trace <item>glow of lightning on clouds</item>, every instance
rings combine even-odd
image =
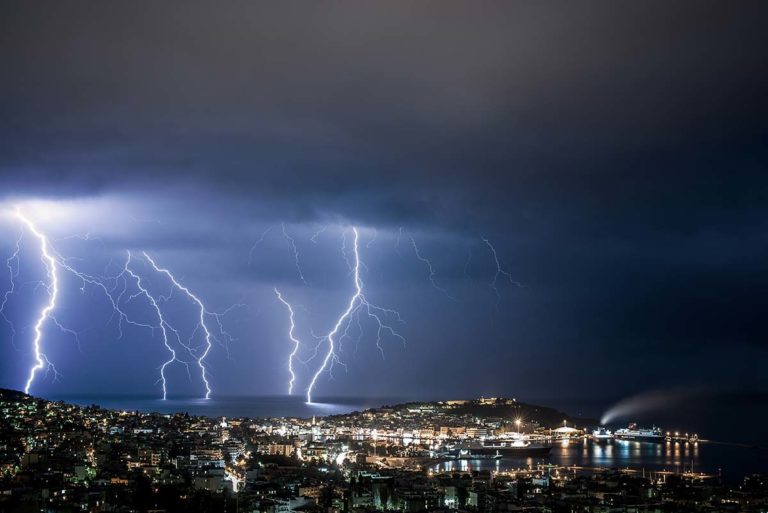
[[[425,264],[427,267],[429,274],[428,278],[433,288],[441,292],[448,298],[456,302],[456,298],[449,294],[447,290],[437,284],[435,277],[436,273],[430,260],[422,255],[416,242],[413,236],[409,234],[410,241],[417,259]]]
[[[281,294],[277,288],[273,288],[279,301],[285,305],[288,310],[290,326],[288,334],[289,339],[293,342],[293,349],[289,355],[288,360],[288,368],[290,375],[288,390],[288,394],[291,396],[296,378],[293,366],[293,362],[300,348],[301,344],[300,340],[294,335],[295,328],[294,311],[291,305]]]
[[[500,295],[497,285],[499,277],[502,276],[508,280],[512,284],[518,287],[522,287],[522,284],[514,279],[510,273],[503,269],[500,263],[496,249],[488,239],[482,236],[481,239],[489,249],[493,257],[496,268],[495,273],[492,280],[489,284],[496,296],[496,307],[498,311]]]
[[[352,227],[353,237],[352,251],[353,255],[352,271],[354,282],[354,293],[350,298],[346,308],[337,320],[328,334],[320,338],[320,342],[317,347],[323,342],[327,343],[327,350],[321,364],[313,375],[306,391],[307,403],[311,403],[313,390],[320,376],[326,371],[332,373],[333,365],[337,363],[343,365],[338,354],[338,347],[348,332],[352,317],[363,312],[376,321],[378,326],[376,344],[380,351],[384,351],[380,344],[383,330],[405,343],[405,339],[383,320],[382,316],[393,315],[399,322],[403,322],[397,311],[380,307],[370,303],[364,293],[364,284],[360,275],[361,261],[359,251],[359,235],[356,227]]]
[[[293,255],[296,268],[299,276],[302,282],[306,285],[308,284],[305,278],[300,264],[299,257],[299,252],[294,239],[288,234],[284,223],[281,223],[282,232],[284,236],[288,242]]]

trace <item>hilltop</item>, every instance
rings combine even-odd
[[[485,421],[518,419],[527,424],[535,424],[541,427],[550,428],[561,427],[565,421],[568,425],[590,426],[600,424],[597,419],[574,417],[553,408],[521,402],[511,398],[482,398],[478,399],[469,399],[434,401],[415,401],[369,409],[361,412],[332,416],[337,418],[346,417],[381,415],[389,413],[401,413],[409,411],[432,412],[437,415],[444,415],[456,418],[473,417]]]

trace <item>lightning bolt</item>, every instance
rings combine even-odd
[[[299,259],[299,252],[294,239],[288,234],[286,230],[285,223],[281,223],[282,232],[284,236],[288,242],[293,255],[296,268],[299,276],[302,282],[306,285],[308,284],[303,274]]]
[[[456,298],[449,294],[447,290],[439,285],[438,284],[435,279],[436,273],[430,260],[422,255],[416,242],[413,236],[409,234],[410,241],[417,259],[425,264],[428,270],[429,274],[428,278],[433,288],[441,292],[448,298],[456,302]]]
[[[113,312],[106,324],[117,318],[118,338],[122,338],[124,323],[154,331],[159,328],[162,332],[164,344],[172,357],[161,366],[160,373],[163,389],[163,398],[167,398],[167,385],[165,371],[170,364],[177,362],[184,364],[189,376],[189,363],[179,358],[171,343],[171,333],[176,340],[196,361],[200,368],[208,399],[211,392],[204,361],[211,348],[211,340],[222,341],[207,328],[206,317],[212,317],[216,322],[219,336],[227,342],[234,340],[224,328],[221,318],[234,308],[246,305],[236,304],[221,313],[207,311],[198,297],[177,281],[168,270],[159,268],[147,254],[142,254],[156,271],[169,277],[175,286],[169,295],[155,298],[143,283],[141,276],[131,268],[132,254],[128,252],[126,261],[118,274],[107,276],[94,275],[79,271],[69,263],[77,259],[63,257],[57,252],[45,234],[16,207],[15,216],[40,244],[40,255],[48,277],[47,283],[39,281],[34,289],[44,288],[48,295],[48,302],[35,319],[33,344],[35,363],[30,370],[25,388],[28,394],[38,371],[45,369],[58,377],[59,373],[43,351],[43,330],[48,320],[62,331],[73,336],[79,346],[80,342],[78,333],[63,326],[52,313],[56,308],[60,289],[59,272],[66,272],[80,280],[80,292],[85,293],[87,287],[98,289],[108,300]],[[173,290],[181,290],[201,308],[200,319],[186,344],[182,341],[178,331],[163,317],[159,302],[170,300]],[[10,296],[16,291],[15,281],[19,273],[19,258],[24,229],[17,240],[14,252],[6,261],[11,281],[10,289],[5,292],[0,303],[0,313],[15,335],[15,328],[4,312]],[[158,325],[134,321],[123,310],[124,305],[140,296],[145,296],[158,317]],[[197,349],[189,346],[199,329],[205,332],[205,344],[202,354],[196,355]],[[89,241],[94,239],[90,235],[66,237]],[[129,281],[135,281],[137,292],[129,294]],[[111,258],[107,268],[112,264]]]
[[[327,225],[323,225],[310,237],[310,241],[314,244],[317,244],[317,239],[320,235],[326,231],[328,227]]]
[[[319,378],[326,370],[331,373],[334,364],[344,365],[340,359],[337,350],[341,341],[347,336],[351,323],[351,319],[361,312],[363,312],[378,323],[376,346],[383,353],[383,349],[380,344],[382,332],[386,332],[405,343],[405,339],[381,318],[392,314],[401,323],[402,319],[397,311],[380,307],[369,302],[364,293],[364,284],[360,275],[360,269],[362,264],[359,253],[359,235],[356,227],[351,227],[354,235],[352,248],[353,256],[353,263],[348,262],[352,267],[352,271],[354,282],[354,293],[350,298],[346,308],[338,319],[328,334],[320,338],[320,342],[316,348],[316,355],[322,342],[327,342],[327,351],[319,367],[314,374],[306,391],[307,404],[312,402],[312,392]],[[343,248],[346,243],[346,236],[343,240]]]
[[[372,238],[368,241],[366,245],[366,249],[369,249],[372,244],[377,240],[378,236],[378,231],[375,227],[374,229],[374,232]]]
[[[158,318],[158,323],[162,336],[164,345],[171,354],[171,358],[162,364],[160,368],[160,380],[162,384],[163,400],[167,400],[167,382],[165,374],[166,368],[174,362],[182,363],[186,368],[189,375],[189,367],[188,363],[179,359],[176,352],[170,344],[168,333],[169,330],[175,334],[177,341],[191,352],[190,348],[182,343],[178,331],[169,324],[163,316],[157,301],[143,284],[140,276],[130,269],[130,265],[132,261],[131,251],[127,251],[127,259],[124,268],[124,272],[131,276],[135,281],[138,292],[130,296],[129,301],[134,299],[139,296],[144,296],[148,301],[154,310]]]
[[[212,317],[216,320],[220,333],[228,339],[231,339],[228,333],[224,331],[221,319],[228,311],[237,306],[244,306],[242,305],[234,305],[222,313],[208,311],[200,299],[186,287],[177,281],[171,272],[164,268],[159,267],[151,257],[146,252],[142,252],[144,256],[156,272],[166,275],[175,287],[186,294],[199,308],[199,320],[195,330],[201,329],[203,331],[205,343],[202,353],[199,357],[195,357],[199,368],[201,372],[201,376],[206,390],[205,399],[209,399],[212,391],[211,390],[204,361],[211,349],[213,340],[217,338],[212,334],[205,321],[206,316]]]
[[[347,248],[347,232],[343,230],[342,235],[342,240],[340,252],[349,270],[351,275],[354,271],[354,267],[349,258]]]
[[[23,238],[23,232],[20,232],[15,245],[15,249],[11,256],[5,261],[9,272],[10,283],[10,287],[4,294],[2,302],[0,305],[0,314],[9,326],[11,330],[11,343],[15,348],[15,340],[16,332],[14,324],[8,318],[5,313],[5,308],[7,304],[9,297],[14,294],[16,287],[15,280],[19,273],[19,257],[21,242]]]
[[[50,283],[47,285],[40,283],[48,292],[49,302],[39,315],[35,324],[33,344],[36,364],[31,368],[24,392],[29,392],[37,372],[45,367],[47,371],[52,371],[57,376],[59,375],[54,366],[42,350],[42,340],[44,323],[48,319],[63,332],[71,334],[79,344],[79,337],[76,332],[63,326],[52,313],[55,308],[59,290],[59,270],[68,272],[81,281],[80,291],[84,293],[87,284],[101,290],[112,306],[113,314],[107,322],[108,325],[117,313],[119,338],[123,336],[123,323],[154,330],[156,326],[134,321],[122,310],[121,302],[127,291],[126,273],[135,279],[140,292],[130,297],[128,301],[143,293],[155,307],[155,300],[142,285],[139,277],[129,267],[131,260],[130,251],[127,260],[121,272],[114,276],[96,276],[81,272],[71,266],[67,259],[58,254],[50,244],[47,238],[30,219],[25,217],[18,208],[15,215],[38,240],[41,247],[41,258],[46,268]],[[21,238],[18,238],[15,252],[7,262],[13,279],[18,273],[18,260]],[[178,332],[164,322],[158,310],[160,325],[166,345],[175,357],[171,361],[179,361],[168,344],[167,328],[171,329],[178,337]],[[12,288],[4,295],[1,311],[14,287],[12,282]],[[163,380],[164,398],[166,395],[164,373],[161,373]],[[117,293],[122,278],[122,287],[116,297],[112,295]],[[12,265],[15,260],[16,264],[15,272]]]
[[[291,377],[290,378],[288,390],[288,394],[292,395],[293,388],[296,378],[296,377],[293,367],[293,361],[299,350],[301,344],[300,340],[295,337],[294,332],[295,328],[294,311],[291,305],[281,294],[277,288],[273,288],[279,301],[285,305],[289,312],[290,329],[288,333],[289,339],[293,342],[294,346],[292,351],[289,355],[288,360],[288,369]]]
[[[34,326],[34,333],[33,344],[35,363],[30,369],[24,390],[29,394],[36,372],[44,368],[48,371],[53,371],[57,377],[58,372],[42,350],[43,328],[46,320],[51,317],[51,312],[55,309],[59,288],[56,259],[49,249],[47,237],[37,229],[33,222],[24,216],[18,207],[15,212],[16,217],[21,221],[40,243],[41,257],[51,284],[45,287],[48,293],[49,301],[40,312]]]
[[[259,238],[255,241],[251,248],[249,254],[248,263],[249,267],[252,263],[254,251],[256,250],[257,246],[261,244],[264,240],[267,234],[272,230],[273,226],[270,226],[264,230],[261,234]]]
[[[134,321],[123,311],[120,304],[121,300],[127,289],[127,283],[125,279],[126,270],[124,268],[117,276],[97,276],[88,274],[77,270],[68,264],[66,259],[59,256],[57,261],[61,268],[69,272],[81,281],[80,291],[84,294],[86,285],[90,285],[100,290],[104,295],[112,307],[112,314],[107,322],[109,324],[117,313],[118,319],[118,339],[122,339],[123,335],[123,323],[131,324],[138,327],[153,328],[151,325]],[[117,297],[112,296],[117,290],[121,279],[123,279],[123,287]]]
[[[492,280],[489,284],[496,296],[496,309],[498,310],[501,297],[497,285],[498,279],[502,276],[507,279],[510,283],[519,287],[523,286],[519,281],[514,280],[511,274],[502,268],[498,256],[496,249],[488,239],[482,236],[481,239],[490,250],[496,266],[496,270]]]

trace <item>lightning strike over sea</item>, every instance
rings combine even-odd
[[[167,398],[167,389],[164,371],[168,364],[177,361],[188,367],[188,363],[179,359],[169,343],[167,329],[174,333],[182,346],[191,351],[180,339],[177,331],[165,321],[155,299],[143,285],[140,276],[129,267],[132,261],[132,255],[128,251],[128,257],[120,273],[113,276],[96,276],[79,271],[71,266],[51,245],[45,234],[27,217],[18,208],[14,215],[34,236],[40,242],[41,259],[45,266],[49,284],[39,283],[48,293],[49,301],[38,315],[34,328],[33,350],[36,364],[30,369],[25,388],[26,393],[30,390],[37,372],[45,367],[57,377],[59,373],[43,351],[43,332],[45,321],[50,321],[63,332],[72,335],[79,346],[80,342],[78,333],[62,325],[52,313],[56,306],[59,293],[59,271],[65,271],[81,281],[80,291],[84,293],[86,285],[94,287],[102,292],[111,306],[113,313],[107,324],[116,316],[118,320],[118,339],[123,338],[123,323],[152,330],[161,329],[166,348],[172,353],[172,358],[161,367],[161,379],[163,386],[163,398]],[[146,296],[159,318],[159,325],[154,325],[135,321],[129,317],[123,309],[124,304],[141,295]],[[6,316],[4,310],[9,298],[16,290],[15,279],[19,271],[19,255],[23,236],[19,235],[13,254],[6,261],[11,277],[11,288],[4,294],[0,309],[0,313],[11,327],[13,337],[16,333],[13,323]],[[139,291],[129,296],[124,303],[124,298],[128,291],[128,281],[126,275],[134,279]]]
[[[166,275],[175,287],[186,294],[199,309],[199,319],[194,331],[193,336],[198,329],[202,329],[204,336],[204,344],[201,355],[195,357],[198,366],[201,372],[201,377],[206,390],[205,399],[209,399],[212,392],[208,378],[207,371],[204,362],[210,351],[212,346],[212,340],[217,339],[211,332],[206,323],[206,316],[214,317],[218,325],[220,333],[229,340],[231,338],[223,329],[221,322],[221,317],[227,313],[232,307],[244,305],[234,305],[222,313],[212,312],[206,309],[201,300],[186,287],[176,280],[173,274],[167,269],[159,267],[153,259],[144,251],[144,256],[156,272]]]
[[[50,318],[51,312],[55,309],[59,288],[56,259],[50,250],[47,238],[43,233],[39,231],[33,222],[22,214],[21,210],[17,208],[15,212],[16,217],[21,221],[40,243],[41,259],[46,268],[50,283],[46,287],[49,298],[48,302],[40,311],[34,326],[33,353],[34,351],[35,364],[30,368],[28,377],[24,389],[25,393],[29,394],[37,371],[45,368],[58,375],[54,365],[50,362],[42,350],[43,328],[46,320]]]
[[[288,310],[290,326],[288,334],[289,339],[293,342],[294,346],[288,357],[288,370],[290,374],[290,377],[288,389],[288,394],[292,395],[294,385],[296,378],[293,366],[293,362],[300,348],[301,344],[300,340],[294,335],[295,328],[294,311],[292,306],[281,294],[277,288],[274,288],[275,293],[279,301],[285,305]]]
[[[396,318],[399,322],[403,322],[398,312],[394,310],[380,307],[369,302],[364,293],[364,284],[361,278],[360,268],[364,265],[359,255],[359,235],[356,227],[352,227],[354,237],[352,246],[353,262],[348,262],[352,270],[354,286],[354,292],[350,298],[345,309],[335,323],[327,335],[320,337],[319,347],[324,341],[327,345],[327,350],[320,365],[314,374],[306,390],[307,403],[312,403],[312,394],[318,379],[325,371],[332,372],[333,365],[337,363],[343,365],[338,354],[341,342],[347,334],[351,319],[362,311],[377,323],[377,332],[376,347],[383,353],[383,349],[380,344],[383,330],[405,343],[405,338],[388,325],[382,317],[390,315]],[[345,248],[346,238],[344,236],[341,248]]]
[[[172,331],[175,335],[179,343],[183,345],[180,337],[178,331],[171,326],[165,319],[156,299],[150,293],[142,283],[142,277],[129,268],[132,261],[132,254],[128,250],[124,271],[135,279],[139,292],[132,295],[129,299],[134,299],[142,294],[148,301],[157,315],[158,319],[158,326],[160,329],[164,345],[171,354],[171,358],[163,363],[160,368],[160,379],[162,386],[163,400],[167,400],[167,381],[165,373],[166,368],[174,362],[178,362],[184,365],[189,375],[189,364],[177,357],[176,350],[171,346],[168,335],[168,330]],[[187,348],[191,354],[191,349],[187,346],[183,346]]]

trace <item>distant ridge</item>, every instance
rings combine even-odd
[[[502,418],[521,418],[525,423],[533,422],[538,423],[541,427],[554,428],[562,426],[564,422],[571,426],[594,426],[600,424],[597,419],[574,417],[553,408],[520,402],[510,398],[481,398],[477,399],[443,400],[439,401],[412,401],[340,414],[326,415],[330,418],[351,417],[381,413],[388,411],[400,411],[417,408],[450,408],[452,414],[459,415],[471,415],[485,419],[497,417]],[[32,400],[43,404],[48,403],[69,404],[79,409],[86,409],[90,407],[72,404],[65,401],[53,401],[33,396],[17,390],[0,388],[0,401],[7,401],[11,402]],[[117,411],[117,408],[102,408],[96,405],[91,405],[97,408]],[[266,418],[274,416],[251,417],[243,416],[242,418]],[[187,415],[182,410],[175,414]]]
[[[0,398],[7,399],[33,398],[33,397],[21,391],[10,389],[0,388]]]

